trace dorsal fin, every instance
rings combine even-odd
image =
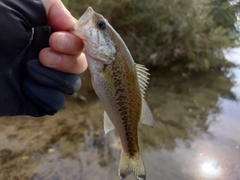
[[[140,122],[146,125],[148,125],[153,128],[154,124],[154,119],[151,111],[143,97],[142,98],[142,104],[141,117]]]
[[[144,101],[144,96],[145,92],[148,82],[149,78],[147,77],[151,74],[148,73],[148,69],[143,65],[139,64],[135,64],[135,68],[137,73],[137,76],[141,92],[142,96],[142,104],[141,117],[140,122],[144,124],[148,125],[152,127],[154,126],[154,120],[151,111],[148,106],[145,100]]]
[[[135,68],[137,73],[137,76],[141,92],[143,98],[145,93],[145,91],[148,83],[149,77],[148,79],[148,75],[150,75],[147,71],[149,70],[143,65],[139,64],[135,64]]]

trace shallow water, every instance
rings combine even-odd
[[[153,129],[144,125],[139,125],[139,140],[147,172],[147,180],[161,179],[166,180],[237,180],[240,176],[240,110],[240,68],[236,67],[228,71],[212,72],[198,74],[170,73],[166,70],[152,71],[150,86],[147,92],[146,99],[153,113],[155,120],[155,125]],[[27,116],[17,117],[0,117],[0,180],[23,180],[27,179],[38,180],[93,180],[97,179],[112,180],[119,179],[117,172],[121,147],[118,137],[114,131],[104,135],[102,121],[103,108],[88,83],[89,79],[86,75],[83,79],[84,88],[75,95],[67,98],[66,106],[56,115],[37,118]],[[227,53],[229,59],[236,62],[240,56],[233,53]],[[134,176],[130,175],[126,180],[135,180]]]

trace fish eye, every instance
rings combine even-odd
[[[100,29],[104,30],[106,27],[106,22],[102,20],[99,20],[97,23],[97,27]]]

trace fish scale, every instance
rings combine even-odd
[[[127,139],[121,141],[127,143],[122,145],[125,152],[132,156],[140,150],[138,150],[137,131],[138,121],[140,120],[141,108],[141,96],[138,86],[137,88],[137,81],[136,77],[134,73],[129,71],[130,68],[124,67],[128,65],[124,65],[122,69],[121,73],[114,73],[118,71],[112,71],[111,67],[112,76],[111,76],[114,80],[114,82],[118,82],[114,88],[115,92],[114,96],[109,98],[115,99],[115,101],[113,105],[116,104],[120,107],[116,107],[122,120],[122,125],[124,129],[125,134],[124,135],[121,139]],[[120,59],[110,65],[109,66],[109,67],[114,66],[119,67],[118,61],[119,62],[120,60],[120,63],[124,63],[125,61],[121,59]],[[132,119],[136,119],[136,121],[132,121]],[[136,86],[133,86],[133,84],[136,84]]]

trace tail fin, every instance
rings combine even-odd
[[[141,155],[142,154],[138,154],[135,156],[130,156],[126,155],[122,150],[121,157],[119,167],[119,175],[122,180],[126,178],[130,173],[133,173],[138,179],[139,180],[145,180],[146,178],[145,168],[143,162]]]

